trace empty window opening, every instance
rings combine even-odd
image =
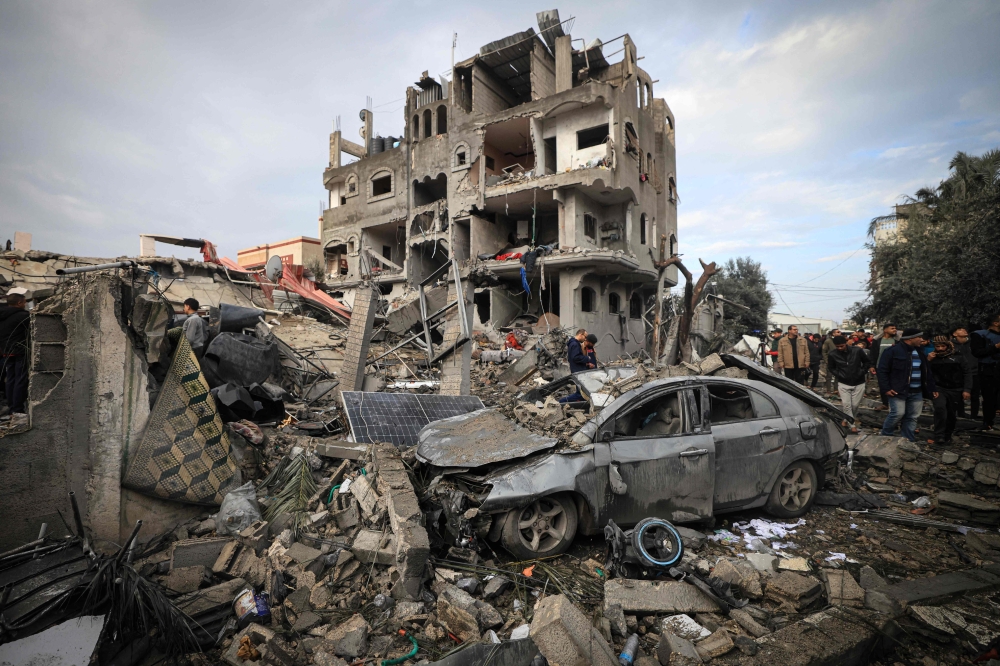
[[[616,418],[614,427],[616,437],[662,437],[666,436],[684,434],[690,431],[690,427],[684,424],[681,397],[683,393],[678,391],[655,397],[641,404]]]
[[[487,126],[483,141],[483,153],[486,157],[486,167],[491,176],[499,176],[502,180],[508,174],[532,170],[535,166],[535,157],[528,118],[517,118]]]
[[[647,109],[651,106],[652,100],[652,89],[651,84],[647,83],[645,86],[646,107]]]
[[[411,129],[411,135],[414,141],[418,141],[420,137],[419,124],[419,115],[414,115],[413,117]]]
[[[644,212],[640,217],[640,244],[646,245],[647,241],[647,218]]]
[[[557,146],[556,137],[553,137],[544,139],[545,157],[544,161],[546,173],[555,173],[557,167],[556,152]]]
[[[391,174],[387,174],[372,179],[372,197],[375,197],[392,193],[392,178]]]
[[[447,197],[447,177],[443,174],[439,174],[436,178],[432,179],[428,176],[421,181],[413,180],[413,188],[414,204],[419,207]]]
[[[394,260],[393,258],[392,247],[388,245],[382,245],[382,256],[389,261],[393,262]],[[383,269],[390,269],[391,267],[383,264]]]
[[[653,169],[653,162],[652,158],[651,153],[647,153],[646,157],[645,168],[645,174],[650,175]]]
[[[340,244],[325,248],[326,272],[329,275],[348,275],[347,244]]]
[[[465,111],[470,113],[472,106],[472,67],[466,68],[455,68],[455,77],[456,79],[452,88],[455,99],[455,103]]]
[[[576,132],[577,136],[578,149],[588,148],[600,145],[605,142],[609,134],[609,124],[605,124]]]
[[[345,196],[341,196],[340,199],[340,203],[341,205],[345,205],[347,200],[347,197]]]
[[[423,113],[423,137],[428,138],[432,136],[433,127],[432,120],[432,113],[430,109],[426,109]]]
[[[608,310],[610,314],[616,314],[620,313],[620,296],[616,293],[613,292],[609,294],[608,305]]]
[[[592,215],[588,213],[584,213],[584,235],[596,241],[596,218]]]
[[[437,134],[442,135],[447,133],[447,110],[446,106],[442,105],[437,108]]]
[[[636,104],[637,108],[643,108],[642,97],[642,86],[639,80],[636,78]]]
[[[668,179],[669,200],[675,204],[677,200],[676,186],[675,181],[673,176],[671,175]]]
[[[581,310],[584,312],[595,312],[596,296],[595,291],[589,287],[583,287],[581,290]]]
[[[467,155],[465,149],[459,149],[456,154],[456,166],[461,166],[467,164]]]
[[[641,319],[642,315],[643,305],[642,298],[639,292],[633,292],[629,301],[629,317],[632,319]]]
[[[675,235],[671,234],[669,238],[669,254],[671,257],[676,255],[677,251],[677,240]]]

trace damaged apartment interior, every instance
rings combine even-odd
[[[710,346],[723,318],[721,299],[701,295],[714,263],[695,284],[678,256],[675,120],[629,35],[573,37],[573,20],[551,10],[536,14],[537,26],[489,43],[436,79],[423,72],[405,92],[404,136],[379,136],[379,115],[364,107],[360,143],[331,133],[318,238],[300,236],[239,250],[237,261],[220,256],[211,240],[142,232],[136,256],[78,257],[32,248],[30,233],[17,232],[0,255],[0,294],[25,328],[18,333],[27,381],[25,407],[0,413],[0,490],[5,521],[0,537],[0,664],[423,666],[568,666],[918,664],[982,663],[1000,647],[1000,473],[994,436],[963,432],[954,453],[875,433],[879,402],[865,397],[859,416],[757,363],[755,337],[726,350]],[[595,335],[595,367],[573,368],[572,349],[585,339],[578,328]],[[687,280],[682,313],[666,291]]]

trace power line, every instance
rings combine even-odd
[[[845,263],[852,258],[858,252],[866,248],[863,246],[853,252],[845,259],[829,270],[817,276],[797,285],[791,285],[794,286],[801,286],[820,278],[828,274]]]

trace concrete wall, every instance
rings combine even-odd
[[[126,537],[137,516],[146,521],[140,538],[146,538],[190,517],[205,513],[206,509],[142,497],[141,504],[155,509],[153,513],[131,506],[134,500],[120,491],[120,479],[130,450],[139,440],[149,412],[144,359],[133,350],[121,322],[121,283],[108,274],[89,275],[42,304],[32,318],[33,358],[29,386],[29,411],[31,430],[2,438],[7,455],[0,456],[0,500],[3,504],[4,530],[0,531],[0,548],[6,549],[35,538],[42,522],[47,522],[52,534],[66,533],[58,511],[72,524],[72,511],[67,493],[75,490],[86,524],[99,548],[112,548]]]

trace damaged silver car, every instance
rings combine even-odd
[[[507,550],[524,559],[559,554],[569,547],[577,533],[599,534],[609,519],[625,527],[653,515],[679,524],[710,520],[716,514],[759,507],[780,518],[794,518],[807,512],[827,476],[836,473],[837,459],[847,446],[839,422],[850,417],[815,393],[742,357],[723,354],[725,365],[746,370],[751,379],[707,376],[675,377],[650,381],[615,398],[575,434],[570,445],[557,448],[558,440],[536,434],[490,409],[433,422],[421,431],[416,455],[436,476],[431,492],[447,488],[448,502],[443,502],[451,533],[466,540],[478,537],[500,542]]]

